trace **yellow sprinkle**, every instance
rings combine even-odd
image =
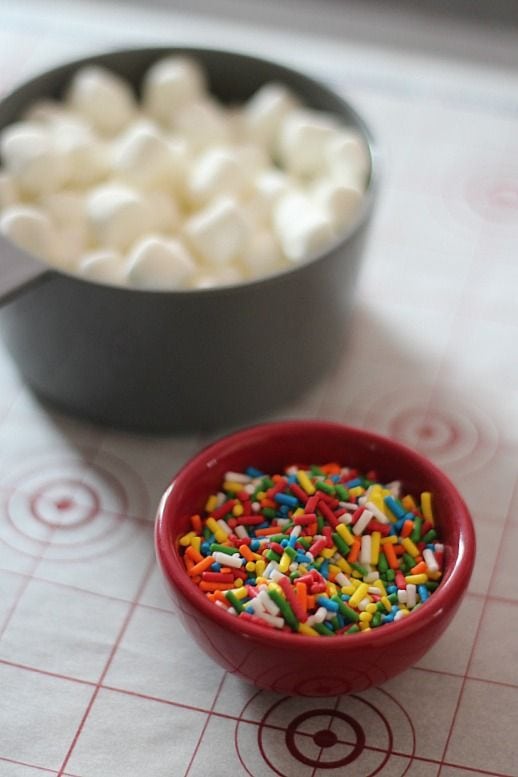
[[[214,535],[217,542],[220,543],[225,543],[227,539],[227,535],[220,527],[214,518],[211,515],[206,521],[207,526]]]
[[[319,633],[305,623],[299,623],[298,631],[302,634],[308,636],[314,636],[316,637],[320,636]]]
[[[337,587],[333,583],[329,582],[327,584],[327,592],[329,597],[336,596],[338,593]]]
[[[348,605],[353,608],[357,606],[363,598],[367,595],[368,591],[368,584],[363,583],[358,586],[356,590],[349,600]]]
[[[428,579],[431,580],[435,581],[439,580],[442,576],[442,572],[443,571],[440,570],[433,572],[428,572]]]
[[[348,562],[342,557],[339,557],[336,561],[337,566],[347,575],[351,575],[352,569]],[[299,568],[300,570],[300,566],[299,564]]]
[[[256,496],[256,499],[260,501],[266,497],[266,493],[263,491],[259,491]]]
[[[298,507],[293,513],[293,518],[304,514],[304,510],[302,507]]]
[[[274,582],[270,581],[268,584],[268,590],[276,592],[280,594],[284,597],[284,593],[278,584]]]
[[[211,495],[207,500],[205,507],[205,511],[208,513],[211,513],[216,509],[218,500],[216,495]]]
[[[349,490],[349,494],[353,499],[358,497],[364,494],[365,493],[365,489],[361,486],[357,486],[350,489]]]
[[[237,493],[243,490],[243,484],[235,482],[229,481],[224,481],[223,486],[223,490],[232,492]]]
[[[181,546],[186,547],[190,545],[192,539],[197,536],[196,535],[193,531],[191,531],[180,538],[179,542]]]
[[[256,563],[252,561],[248,561],[245,566],[246,571],[249,572],[255,572],[256,570]]]
[[[325,548],[321,551],[319,555],[327,559],[331,558],[335,555],[336,551],[336,547],[334,546],[331,548]]]
[[[299,470],[296,477],[300,485],[303,489],[308,495],[312,495],[315,493],[316,489],[305,471]]]
[[[392,606],[387,596],[382,596],[381,601],[388,613],[390,613],[392,609]]]
[[[380,579],[377,580],[373,582],[373,587],[375,587],[379,589],[382,594],[382,596],[386,596],[387,595],[385,587],[383,581]]]
[[[287,572],[291,563],[291,559],[290,556],[285,553],[284,552],[279,562],[279,571],[284,574],[286,572]]]
[[[358,624],[360,629],[363,631],[367,631],[370,630],[370,627],[368,622],[366,621],[362,621],[360,620]]]
[[[377,531],[373,531],[371,535],[371,565],[377,565],[379,560],[380,545],[381,539],[381,533]]]
[[[421,495],[421,509],[424,519],[430,521],[434,526],[434,519],[432,507],[432,496],[430,492],[423,492]]]
[[[241,516],[244,512],[244,508],[242,504],[239,503],[233,506],[232,513],[235,517],[237,517]]]
[[[369,623],[372,619],[372,613],[367,610],[359,614],[359,619],[361,622],[365,622]]]
[[[266,561],[265,563],[264,559],[261,559],[256,562],[256,563],[255,569],[257,576],[262,576],[266,567]]]
[[[400,610],[400,611],[403,615],[405,617],[409,615],[410,615],[410,611],[406,608],[401,607]]]
[[[376,613],[377,609],[377,605],[373,602],[366,606],[365,612],[372,614]]]
[[[425,573],[421,574],[411,575],[405,577],[406,584],[413,584],[417,585],[424,584],[428,581],[428,576]]]
[[[407,537],[401,540],[401,544],[410,555],[415,559],[419,554],[419,550],[410,538]]]
[[[267,579],[260,576],[257,576],[256,579],[256,584],[257,586],[261,585],[266,584],[268,583]]]
[[[244,586],[243,580],[239,578],[238,578],[234,580],[234,586],[236,589],[243,588],[244,591],[245,589],[245,594],[247,590],[242,587]]]
[[[330,564],[329,567],[329,574],[334,577],[335,576],[341,572],[339,571],[341,571],[339,567],[333,564]]]
[[[389,535],[389,536],[381,538],[381,545],[388,544],[397,544],[398,540],[397,536],[393,535]]]
[[[356,590],[354,585],[349,585],[351,586],[343,586],[341,589],[342,593],[347,594],[345,595],[350,595],[354,594],[355,590]],[[353,582],[352,580],[351,583]]]
[[[348,545],[352,545],[354,541],[354,537],[348,527],[344,523],[339,523],[336,529],[337,532],[341,537]]]

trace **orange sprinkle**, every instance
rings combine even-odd
[[[414,526],[413,521],[410,520],[406,520],[403,525],[400,535],[403,539],[409,536],[413,530]]]
[[[256,536],[267,536],[282,533],[282,529],[278,526],[274,526],[276,527],[269,527],[261,529],[257,529],[255,532]]]
[[[356,562],[359,556],[361,548],[361,542],[357,537],[353,543],[350,551],[347,557],[347,561],[350,563]]]
[[[316,606],[316,596],[314,595],[307,595],[307,609],[310,611],[314,611]]]
[[[199,589],[205,592],[210,592],[228,590],[235,588],[232,583],[215,583],[211,582],[201,581],[199,584]]]
[[[260,500],[260,506],[263,508],[267,508],[274,509],[278,506],[277,505],[275,501],[267,497],[264,497],[264,498]]]
[[[384,554],[391,569],[395,570],[399,570],[399,563],[394,549],[394,545],[390,544],[391,543],[387,543],[381,546]]]
[[[421,560],[421,562],[417,564],[410,570],[410,574],[414,575],[417,574],[427,573],[427,566],[425,562]]]
[[[195,563],[190,557],[184,554],[183,558],[185,566],[187,571],[190,572]]]
[[[198,552],[194,546],[188,546],[185,552],[185,556],[190,558],[193,562],[198,563],[203,560],[204,557]]]
[[[239,553],[247,560],[245,561],[253,562],[262,558],[260,555],[253,552],[250,549],[247,545],[243,544],[243,545],[239,546]]]
[[[188,572],[189,576],[194,576],[200,574],[204,571],[208,569],[214,562],[214,556],[207,556],[209,557],[202,558],[202,560],[193,566]],[[208,590],[213,590],[212,588]]]
[[[308,600],[307,591],[307,587],[305,583],[300,582],[296,582],[295,585],[296,595],[301,606],[303,610],[307,612],[307,598]]]
[[[202,523],[201,518],[199,514],[196,514],[191,516],[191,524],[193,529],[197,534],[201,535],[203,531]]]
[[[216,589],[215,591],[211,592],[207,592],[206,596],[210,601],[214,603],[218,601],[222,602],[228,609],[231,606],[227,599],[223,593],[220,589]]]
[[[329,475],[338,474],[342,471],[340,465],[335,462],[331,462],[320,467],[320,469],[323,473]]]

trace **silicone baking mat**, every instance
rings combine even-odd
[[[162,589],[153,558],[152,525],[157,500],[176,468],[206,440],[196,437],[156,439],[130,436],[82,424],[41,407],[20,381],[7,353],[0,352],[0,774],[6,777],[37,777],[38,773],[76,777],[308,777],[381,775],[385,777],[467,777],[474,774],[518,776],[518,599],[515,570],[518,539],[518,363],[516,358],[518,335],[518,81],[512,73],[470,69],[458,65],[306,39],[295,45],[281,35],[169,15],[103,4],[20,3],[0,12],[0,77],[2,90],[41,67],[94,50],[135,42],[203,42],[268,52],[323,76],[346,93],[371,124],[383,153],[383,186],[357,295],[347,351],[337,355],[332,376],[297,404],[276,415],[329,418],[374,429],[422,451],[447,472],[464,495],[474,515],[479,545],[475,572],[457,617],[440,642],[415,666],[377,689],[349,697],[294,699],[260,691],[239,681],[200,654],[177,620],[174,608]]]

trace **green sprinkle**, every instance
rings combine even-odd
[[[349,621],[356,622],[359,620],[359,616],[357,612],[347,606],[341,598],[337,595],[332,597],[331,596],[331,600],[337,603],[339,607],[340,614]]]
[[[392,569],[388,569],[386,575],[387,580],[391,582],[394,581],[395,577],[395,571]]]
[[[332,539],[338,550],[342,556],[347,556],[350,550],[349,546],[346,543],[341,536],[337,533],[332,533]]]
[[[212,543],[210,546],[210,553],[218,552],[222,552],[228,555],[234,555],[238,553],[237,548],[224,545],[217,543]]]
[[[384,553],[380,553],[379,555],[378,564],[378,568],[381,575],[384,575],[388,570],[388,563]]]
[[[292,610],[289,604],[281,595],[281,594],[274,590],[268,590],[268,594],[272,600],[279,608],[284,619],[293,631],[298,631],[299,622]]]
[[[355,570],[363,576],[361,577],[368,575],[368,570],[364,567],[356,562],[350,562],[350,566]]]
[[[335,487],[329,484],[322,481],[318,481],[314,483],[316,489],[325,493],[329,495],[334,496],[335,492]]]
[[[322,516],[321,515],[317,515],[317,520],[318,534],[322,534],[324,527],[324,520]]]
[[[274,482],[268,476],[264,476],[262,479],[261,484],[261,489],[259,490],[265,491],[269,489],[274,487]]]
[[[407,568],[407,569],[411,569],[414,565],[415,567],[415,562],[414,558],[407,553],[404,553],[402,557],[404,561]]]
[[[435,529],[431,529],[422,537],[421,541],[427,544],[432,542],[432,541],[436,539],[437,535]]]
[[[423,521],[421,517],[416,516],[414,520],[414,527],[410,535],[410,539],[415,543],[419,542],[421,537],[421,530]]]
[[[319,476],[324,475],[324,472],[319,467],[315,465],[311,465],[310,469],[311,475],[315,476]]]
[[[271,508],[264,508],[261,510],[261,514],[267,518],[272,519],[276,518],[276,513],[275,509]]]
[[[347,489],[342,485],[341,484],[337,484],[336,486],[335,484],[335,492],[340,501],[345,501],[343,502],[349,501],[349,493]]]
[[[326,636],[335,636],[335,632],[331,629],[330,629],[322,623],[314,623],[311,627],[321,635]]]
[[[344,633],[348,634],[357,633],[361,631],[359,627],[356,625],[354,624]]]
[[[244,611],[244,608],[240,601],[231,590],[224,592],[227,599],[231,604],[238,614]]]
[[[297,552],[295,549],[288,545],[284,549],[284,551],[292,560],[296,558]]]
[[[279,562],[281,558],[281,556],[273,550],[269,549],[264,553],[264,557],[269,561],[272,561]]]
[[[381,625],[382,621],[382,617],[380,612],[376,612],[373,616],[371,623],[373,627],[377,627]]]

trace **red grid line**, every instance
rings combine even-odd
[[[441,761],[442,761],[437,777],[440,777],[442,770],[442,766],[446,764],[445,760],[452,736],[464,693],[467,681],[472,678],[468,677],[469,672],[476,650],[489,598],[486,596],[482,604],[480,616],[468,660],[465,673],[455,708],[443,752]],[[507,526],[510,524],[515,498],[518,494],[518,477],[516,477],[515,482],[501,536],[497,551],[493,568],[489,582],[488,589],[489,591],[497,575],[499,558],[505,545],[504,539]]]
[[[68,762],[72,754],[96,699],[104,679],[110,667],[114,657],[127,629],[137,605],[138,599],[142,593],[154,568],[155,560],[153,554],[143,576],[136,595],[135,601],[131,603],[125,618],[113,645],[103,670],[97,683],[78,727],[63,761],[60,769],[58,773],[58,777],[62,777]]]
[[[28,767],[32,769],[41,771],[53,774],[57,774],[57,770],[23,761],[3,756],[0,756],[0,761],[2,761],[16,765]]]
[[[205,722],[195,747],[185,773],[183,777],[188,777],[189,772],[194,762],[204,736],[214,711],[215,706],[217,702],[223,686],[227,673],[224,672],[219,684]]]

